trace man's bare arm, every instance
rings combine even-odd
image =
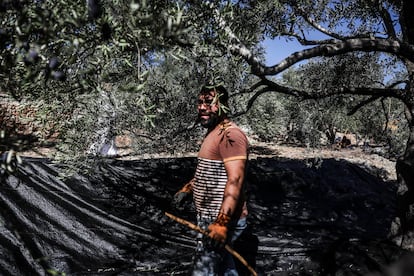
[[[235,211],[238,206],[240,197],[242,193],[244,179],[245,175],[245,171],[246,161],[245,159],[239,159],[230,161],[224,163],[227,174],[227,181],[222,204],[220,211],[220,213],[223,213],[231,217]]]

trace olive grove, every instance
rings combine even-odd
[[[400,182],[405,188],[401,193],[400,214],[410,213],[414,199],[414,20],[411,14],[414,4],[407,0],[357,0],[337,1],[333,0],[197,1],[133,1],[121,0],[55,1],[5,0],[0,2],[0,90],[3,97],[10,97],[23,103],[36,102],[39,107],[37,122],[54,121],[59,122],[53,126],[59,133],[57,158],[85,160],[86,156],[93,155],[118,132],[127,130],[148,140],[163,139],[164,128],[181,130],[189,128],[194,120],[188,114],[192,109],[191,98],[204,81],[220,77],[229,87],[236,106],[234,116],[243,116],[259,104],[262,97],[269,94],[287,95],[293,104],[312,99],[316,108],[320,108],[317,100],[336,99],[335,104],[353,115],[367,106],[382,103],[388,98],[400,104],[392,110],[403,109],[408,135],[405,148],[398,160],[396,168]],[[295,40],[307,47],[288,56],[278,63],[267,67],[260,44],[265,38]],[[384,108],[375,109],[385,125],[390,118]],[[6,147],[18,149],[20,144],[10,138],[2,140]],[[169,124],[168,116],[178,118],[183,124],[179,126]],[[306,67],[296,73],[297,65],[306,63]],[[151,126],[152,132],[136,132]],[[266,108],[272,110],[272,103],[267,101]],[[167,136],[175,138],[172,130]],[[341,65],[333,67],[328,64]]]
[[[397,161],[396,169],[399,181],[406,187],[400,198],[400,214],[403,219],[413,203],[414,181],[413,169],[414,161],[414,141],[413,60],[414,22],[409,14],[414,5],[409,1],[281,1],[277,2],[280,9],[268,9],[276,2],[270,1],[250,4],[252,17],[265,19],[261,22],[262,33],[272,37],[285,37],[298,40],[301,44],[309,47],[299,52],[294,53],[277,64],[266,66],[235,37],[227,48],[232,52],[242,56],[251,67],[252,73],[260,79],[246,91],[252,92],[252,96],[247,106],[248,110],[257,98],[264,93],[275,92],[291,95],[299,99],[310,99],[323,98],[334,95],[362,95],[367,97],[353,105],[351,113],[368,104],[386,98],[393,98],[398,100],[405,112],[409,134],[404,152]],[[369,80],[370,83],[355,81],[338,82],[335,87],[327,87],[315,85],[306,87],[295,87],[287,86],[277,80],[269,77],[278,75],[297,63],[314,58],[329,58],[335,56],[342,56],[348,53],[371,53],[382,53],[381,67],[388,77],[381,80]],[[323,39],[315,40],[307,37],[310,30],[316,31],[326,35]],[[353,66],[350,62],[341,69],[352,70]],[[223,28],[231,38],[234,34],[229,29]],[[217,17],[217,21],[224,23],[224,18]],[[325,66],[318,69],[322,71],[330,68]],[[359,78],[370,77],[363,74]]]

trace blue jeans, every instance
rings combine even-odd
[[[195,276],[212,276],[216,275],[233,276],[237,276],[238,274],[233,257],[228,251],[223,248],[219,249],[206,247],[203,241],[203,235],[199,234],[197,237],[197,245],[194,260],[194,265],[192,275]],[[228,240],[228,244],[231,246],[234,242],[240,236],[247,226],[246,218],[242,218],[234,225],[229,225]],[[198,226],[207,231],[208,226],[213,222],[213,219],[197,218]]]

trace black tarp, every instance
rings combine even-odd
[[[181,213],[170,208],[171,196],[181,185],[192,177],[196,162],[195,158],[172,158],[125,161],[108,159],[100,161],[91,175],[76,175],[68,179],[62,179],[59,174],[60,167],[45,159],[25,158],[17,174],[3,180],[0,187],[0,274],[5,275],[43,275],[64,273],[70,275],[185,275],[190,268],[195,233],[165,216],[163,212],[168,211],[194,222],[194,207],[189,203]],[[312,165],[310,161],[288,160],[277,158],[259,158],[250,161],[247,176],[250,215],[249,219],[250,229],[235,247],[262,275],[365,275],[370,272],[379,271],[403,255],[404,251],[389,240],[391,223],[395,215],[396,184],[391,181],[383,181],[379,176],[382,171],[371,168],[363,168],[342,160],[327,159]]]

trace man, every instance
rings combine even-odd
[[[207,133],[204,139],[198,154],[198,163],[194,178],[175,194],[173,202],[178,206],[188,195],[192,194],[197,213],[197,225],[209,232],[209,239],[202,239],[201,234],[198,238],[194,264],[193,275],[238,275],[233,258],[222,246],[226,243],[233,243],[241,234],[246,227],[247,210],[244,192],[244,181],[246,164],[248,157],[248,141],[242,130],[227,117],[228,105],[228,94],[225,88],[220,86],[204,86],[198,96],[198,118],[201,125],[207,129]]]

